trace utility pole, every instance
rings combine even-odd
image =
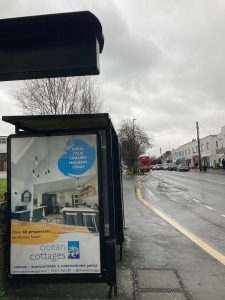
[[[202,167],[201,154],[200,144],[199,133],[199,128],[198,121],[196,121],[197,136],[198,149],[199,159],[199,167],[200,171],[202,171]]]

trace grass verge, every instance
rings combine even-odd
[[[0,300],[8,300],[7,296],[6,298],[5,292],[0,290]]]
[[[130,171],[128,169],[127,174],[129,176],[143,176],[144,174],[145,173],[138,171],[136,172]]]
[[[4,198],[4,193],[6,192],[7,188],[7,182],[6,178],[1,178],[0,181],[0,200]]]

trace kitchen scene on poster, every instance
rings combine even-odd
[[[55,136],[11,138],[11,262],[10,269],[12,274],[81,273],[100,273],[100,248],[99,225],[99,208],[97,154],[97,136],[93,134],[85,135]]]

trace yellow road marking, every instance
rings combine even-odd
[[[210,210],[215,211],[212,207],[205,205],[203,206],[207,208]]]
[[[148,202],[142,197],[140,189],[140,184],[137,184],[136,192],[137,196],[137,197],[145,206],[149,208],[158,215],[164,220],[172,226],[179,231],[193,242],[210,255],[218,261],[224,265],[225,265],[225,256],[218,251],[213,248],[200,239],[195,235],[187,230],[169,217],[164,213],[150,203]]]
[[[193,202],[194,201],[198,203],[200,203],[200,201],[196,199],[193,198]]]

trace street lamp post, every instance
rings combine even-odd
[[[131,120],[133,121],[133,137],[135,137],[135,133],[134,128],[136,119]]]
[[[136,119],[133,119],[132,122],[133,122],[132,133],[133,147],[132,151],[133,155],[133,173],[134,173],[136,168],[135,167],[135,123]]]

